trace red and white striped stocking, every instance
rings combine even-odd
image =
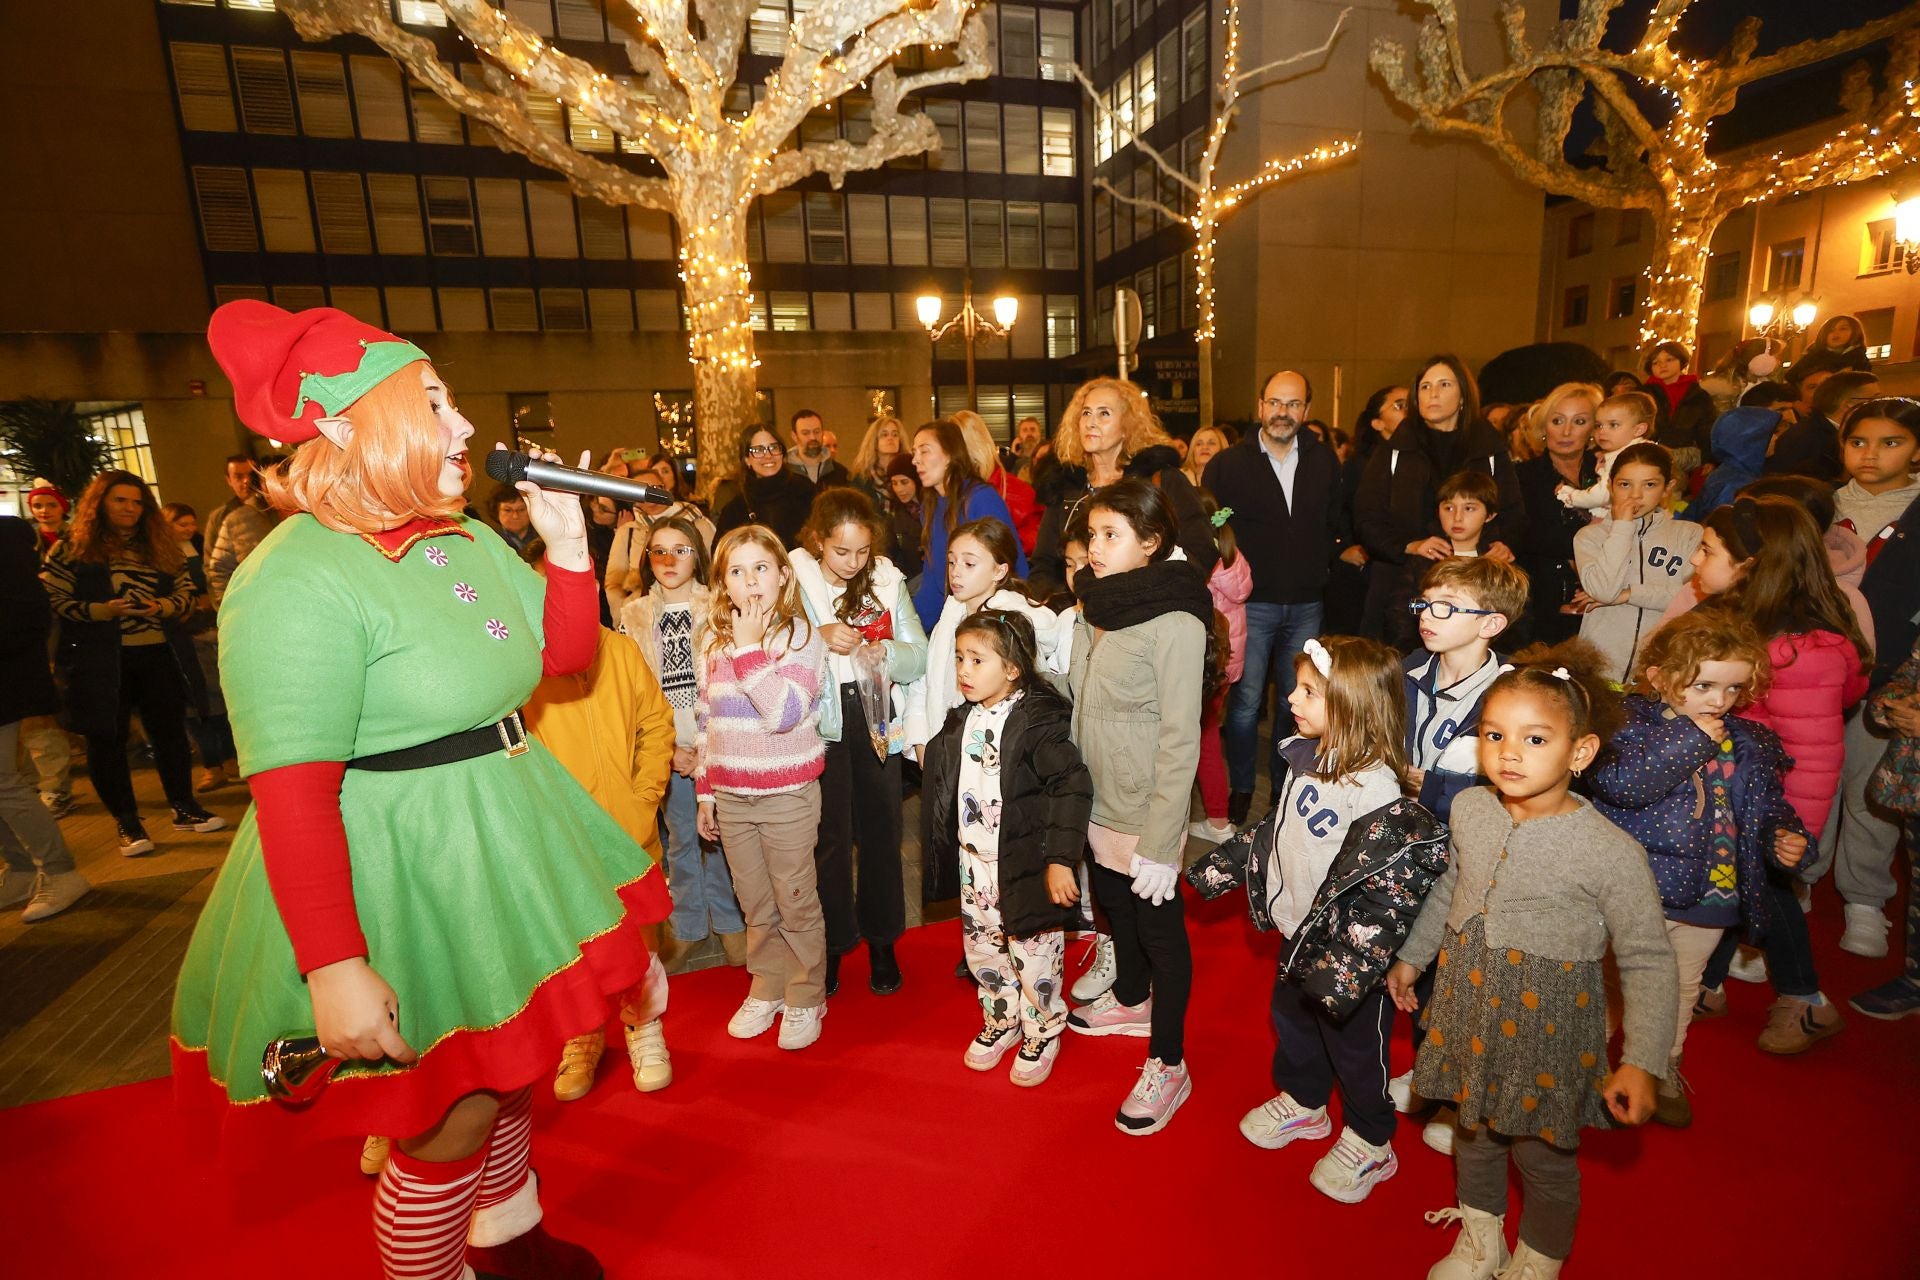
[[[396,1144],[377,1185],[373,1214],[376,1242],[386,1280],[459,1280],[466,1272],[465,1257],[467,1238],[486,1157],[484,1150],[458,1161],[430,1162],[407,1156]]]
[[[478,1248],[497,1246],[524,1234],[540,1223],[542,1215],[537,1194],[537,1181],[529,1169],[532,1101],[530,1087],[502,1099],[495,1123],[483,1152],[484,1166],[475,1203],[469,1242]]]

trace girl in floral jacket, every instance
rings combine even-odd
[[[1244,1116],[1239,1129],[1249,1141],[1268,1150],[1331,1133],[1326,1107],[1338,1079],[1347,1128],[1311,1173],[1311,1184],[1335,1200],[1356,1204],[1398,1169],[1390,1143],[1396,1117],[1388,1088],[1393,1003],[1383,989],[1383,978],[1447,860],[1444,827],[1416,802],[1403,799],[1405,712],[1398,653],[1377,642],[1350,636],[1308,642],[1289,701],[1300,733],[1279,748],[1288,775],[1274,784],[1278,801],[1264,822],[1219,846],[1189,872],[1189,881],[1206,898],[1245,882],[1255,925],[1285,935],[1270,1006],[1278,1039],[1272,1074],[1280,1093]]]

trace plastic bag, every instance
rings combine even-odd
[[[888,756],[892,726],[891,683],[886,674],[886,649],[880,644],[865,644],[856,649],[853,655],[857,688],[868,729],[870,744],[883,764]]]

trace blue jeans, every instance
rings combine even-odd
[[[667,879],[673,904],[670,922],[676,939],[691,943],[714,933],[738,933],[746,927],[736,900],[730,872],[719,845],[700,841],[697,832],[697,802],[693,779],[671,772],[665,807]]]
[[[1230,690],[1222,731],[1231,793],[1253,793],[1257,768],[1254,752],[1258,721],[1269,673],[1278,687],[1272,742],[1291,735],[1292,715],[1285,701],[1295,685],[1293,658],[1302,651],[1306,641],[1320,634],[1324,607],[1320,602],[1289,604],[1250,602],[1246,605],[1246,647],[1242,677]]]

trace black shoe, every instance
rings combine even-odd
[[[839,980],[839,971],[841,958],[838,954],[827,956],[824,983],[824,991],[827,996],[832,996],[837,993]]]
[[[1235,793],[1230,794],[1229,807],[1229,821],[1237,830],[1245,823],[1251,808],[1253,793]]]
[[[224,829],[227,825],[224,819],[196,806],[177,806],[173,808],[173,826],[176,830],[206,833],[214,832]]]
[[[883,996],[897,993],[901,988],[903,980],[892,943],[870,943],[868,949],[871,966],[869,986],[872,993]]]
[[[131,857],[139,856],[152,852],[155,847],[137,816],[116,819],[119,836],[119,850],[122,856]]]

